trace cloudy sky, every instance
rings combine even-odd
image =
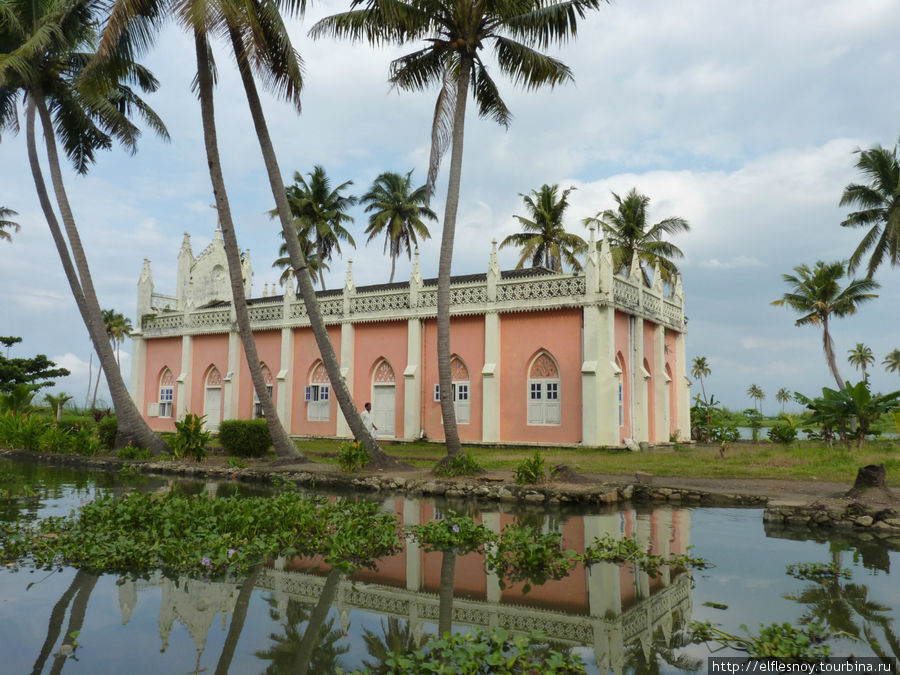
[[[676,214],[689,220],[692,232],[678,236],[689,320],[688,357],[706,355],[713,371],[707,388],[731,408],[749,407],[746,389],[756,383],[766,392],[765,411],[776,412],[775,393],[782,386],[812,394],[834,383],[826,367],[817,329],[793,327],[793,314],[769,304],[786,290],[780,276],[798,264],[847,258],[862,234],[839,226],[847,211],[837,207],[843,186],[857,179],[854,150],[879,144],[892,147],[899,136],[900,4],[893,0],[760,0],[749,3],[724,3],[719,0],[617,0],[583,21],[576,41],[554,52],[574,69],[575,83],[552,91],[524,92],[499,79],[502,93],[515,118],[508,130],[468,114],[454,274],[485,270],[491,241],[516,231],[513,214],[522,212],[521,194],[547,183],[573,187],[568,229],[586,235],[580,220],[612,206],[611,193],[635,188],[651,197],[651,222]],[[171,144],[146,135],[135,157],[118,151],[105,154],[87,177],[66,176],[102,305],[134,316],[137,282],[143,257],[151,258],[157,292],[174,293],[176,257],[184,231],[191,232],[195,254],[207,244],[216,228],[197,105],[191,94],[193,43],[176,28],[169,28],[146,60],[163,84],[150,101],[170,128]],[[307,65],[302,116],[270,98],[266,110],[285,178],[321,163],[335,181],[352,180],[359,195],[382,170],[409,171],[424,182],[435,90],[415,95],[391,90],[386,81],[389,60],[405,51],[310,40],[305,33],[317,18],[346,9],[346,1],[317,3],[302,22],[291,23],[291,34]],[[74,373],[57,388],[85,397],[90,345],[67,286],[31,184],[22,136],[5,136],[0,144],[0,204],[17,210],[22,228],[11,245],[0,241],[0,334],[24,337],[14,354],[45,353]],[[266,216],[272,201],[240,84],[223,45],[218,45],[217,119],[226,180],[242,247],[249,247],[255,272],[254,295],[279,276],[270,266],[278,248],[278,227]],[[900,344],[900,269],[880,270],[881,297],[832,327],[843,376],[857,380],[845,358],[848,349],[861,340],[872,348],[878,361]],[[390,268],[380,244],[362,248],[365,217],[357,210],[353,227],[360,250],[350,252],[357,285],[386,281]],[[422,246],[423,274],[436,276],[438,240]],[[900,379],[874,367],[873,387],[885,391],[900,388]],[[328,285],[342,284],[346,262],[333,262]],[[514,267],[517,255],[501,251],[501,267]],[[410,272],[405,260],[397,267],[400,280]],[[443,189],[434,202],[443,212]]]

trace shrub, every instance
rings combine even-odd
[[[183,421],[175,421],[176,433],[169,446],[177,459],[188,458],[198,462],[203,460],[207,454],[206,445],[209,441],[211,436],[210,432],[204,430],[203,425],[206,417],[191,413],[187,413]]]
[[[68,433],[70,433],[82,427],[93,428],[96,424],[91,417],[84,416],[66,416],[57,422],[56,421],[56,426]]]
[[[355,442],[346,442],[341,444],[338,454],[338,463],[342,471],[347,472],[351,472],[358,471],[368,463],[370,459],[369,454],[364,445],[360,440]]]
[[[786,445],[791,443],[797,438],[797,427],[785,421],[781,421],[769,428],[768,437],[773,442]]]
[[[484,471],[483,467],[479,465],[472,454],[461,454],[453,456],[437,465],[435,469],[435,475],[450,477],[468,475],[475,475]]]
[[[97,425],[97,431],[99,442],[102,448],[109,450],[113,449],[115,445],[115,441],[117,433],[117,419],[115,415],[102,418]]]
[[[98,454],[101,449],[101,444],[90,427],[82,426],[70,434],[73,442],[73,449],[76,453],[89,456]]]
[[[65,454],[71,452],[74,448],[74,439],[72,435],[56,425],[51,425],[45,430],[41,436],[39,444],[39,449],[44,452],[61,453]]]
[[[0,416],[0,445],[14,449],[39,450],[40,440],[48,425],[41,416],[10,411]]]
[[[268,426],[265,420],[261,419],[254,420],[229,420],[221,422],[219,429],[218,438],[227,456],[246,457],[259,457],[265,454],[272,444]]]
[[[531,459],[524,459],[517,467],[515,471],[515,482],[520,485],[540,483],[545,480],[545,461],[537,449]]]
[[[131,460],[145,460],[151,458],[152,454],[149,448],[143,448],[132,445],[130,441],[129,441],[128,445],[118,451],[117,456],[122,459]]]

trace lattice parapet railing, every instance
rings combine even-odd
[[[495,292],[487,280],[474,281],[470,279],[451,285],[450,297],[451,313],[456,316],[543,310],[556,307],[582,307],[594,304],[604,306],[611,302],[615,308],[650,320],[679,331],[684,329],[684,321],[681,297],[668,296],[624,277],[612,277],[612,289],[588,289],[584,273],[496,279]],[[341,295],[330,294],[319,300],[319,309],[326,323],[369,322],[429,318],[436,316],[437,289],[433,286],[414,285],[399,289],[394,285],[388,289],[368,291],[345,290]],[[230,307],[181,312],[160,310],[143,318],[143,331],[146,338],[170,335],[227,332],[233,329]],[[307,326],[309,321],[304,303],[298,299],[287,301],[274,298],[267,302],[252,305],[249,310],[252,327],[262,329]]]

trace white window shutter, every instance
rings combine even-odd
[[[147,417],[159,417],[159,402],[149,402],[147,406]]]
[[[456,401],[455,403],[457,422],[461,424],[470,424],[470,406],[469,383],[463,384],[454,384],[455,390],[454,392]]]
[[[539,398],[532,398],[533,394],[530,383],[527,391],[528,399],[528,408],[527,413],[528,417],[527,422],[529,424],[544,424],[544,401],[540,397],[542,393],[540,389],[535,390]]]

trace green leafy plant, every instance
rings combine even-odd
[[[218,434],[218,439],[227,455],[234,457],[262,457],[272,445],[271,438],[267,423],[263,418],[254,420],[227,420],[220,423]]]
[[[827,563],[795,563],[787,565],[786,573],[795,578],[803,580],[819,581],[829,579],[843,578],[847,579],[851,578],[851,573],[849,569],[843,569],[838,565],[833,562]]]
[[[98,454],[102,448],[99,440],[94,433],[92,428],[85,426],[81,426],[71,432],[74,453],[90,456]]]
[[[175,421],[176,433],[169,443],[173,454],[177,459],[187,458],[198,462],[203,460],[207,454],[206,446],[211,436],[210,432],[204,430],[205,415],[199,416],[189,412],[182,421]]]
[[[703,622],[695,621],[690,624],[691,638],[692,642],[699,644],[712,642],[744,652],[751,658],[779,658],[795,660],[813,659],[828,656],[830,651],[828,644],[823,644],[831,635],[817,623],[810,623],[800,628],[794,626],[788,622],[771,624],[767,626],[761,625],[759,635],[751,635],[745,626],[740,626],[749,635],[739,636],[722,630],[708,621]]]
[[[97,424],[97,429],[98,439],[102,448],[108,450],[113,450],[118,428],[117,419],[115,415],[103,417]]]
[[[442,519],[432,520],[425,524],[408,526],[404,531],[411,540],[419,543],[426,552],[441,551],[454,551],[459,554],[465,554],[482,551],[485,544],[493,540],[494,534],[482,524],[477,524],[471,517],[448,510]]]
[[[507,584],[525,582],[522,592],[527,594],[533,585],[541,585],[550,579],[561,579],[568,575],[577,560],[577,554],[570,550],[564,551],[561,545],[562,535],[558,532],[543,533],[541,529],[525,523],[514,523],[504,528],[493,549],[486,557],[486,563],[489,569],[498,575],[501,588],[505,588]]]
[[[48,425],[46,421],[39,415],[10,411],[0,416],[0,445],[13,449],[40,450],[40,441]]]
[[[51,425],[46,428],[40,437],[39,448],[42,452],[48,452],[64,454],[72,452],[74,447],[74,440],[71,434],[55,425]]]
[[[447,458],[435,467],[435,475],[448,477],[476,475],[484,471],[483,467],[479,465],[471,453],[460,454]]]
[[[782,414],[778,422],[768,429],[768,437],[772,442],[787,445],[796,440],[798,433],[797,425],[789,415]]]
[[[705,559],[684,554],[673,554],[666,556],[651,553],[643,549],[634,538],[617,538],[608,533],[602,537],[594,539],[593,543],[585,547],[581,560],[586,567],[601,562],[605,562],[617,564],[630,563],[650,576],[655,578],[662,566],[669,566],[702,569],[708,568],[712,565]]]
[[[232,468],[243,469],[247,468],[248,464],[237,457],[229,456],[226,460],[226,465]]]
[[[545,461],[539,451],[535,450],[533,457],[522,460],[516,468],[514,475],[516,483],[520,485],[541,483],[546,479]]]
[[[763,416],[756,408],[748,408],[743,411],[747,421],[747,425],[751,430],[752,441],[755,443],[759,442],[760,430],[762,427]]]
[[[122,459],[131,460],[142,460],[151,459],[152,454],[149,448],[142,448],[135,446],[129,441],[129,442],[126,446],[118,451],[117,456]]]
[[[871,425],[883,415],[900,409],[900,391],[883,394],[872,395],[867,379],[855,384],[847,382],[845,390],[838,390],[823,388],[821,397],[811,399],[799,393],[795,393],[796,400],[814,412],[810,421],[830,430],[836,429],[842,438],[854,438],[858,447],[864,445],[866,437],[870,432]],[[851,419],[856,421],[856,428],[854,432],[849,431]]]
[[[355,442],[346,442],[341,444],[338,454],[338,463],[342,471],[347,472],[353,472],[358,471],[364,467],[370,460],[370,456],[364,445],[360,440]]]

